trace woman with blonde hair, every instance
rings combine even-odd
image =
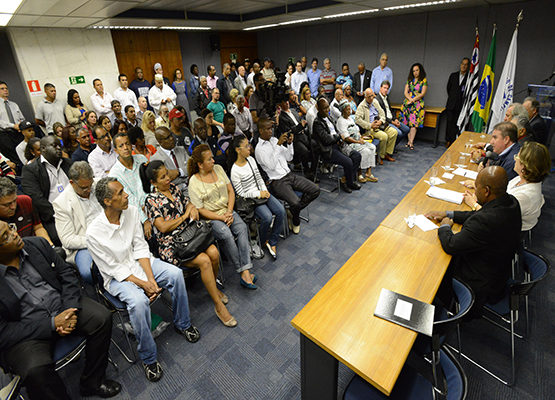
[[[155,146],[153,147],[157,147],[160,145],[156,139],[154,132],[156,128],[155,119],[155,115],[152,111],[148,110],[143,113],[141,128],[143,131],[145,139],[145,144]]]

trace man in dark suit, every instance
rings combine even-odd
[[[205,76],[201,76],[199,81],[200,85],[197,94],[195,98],[195,109],[196,113],[200,116],[202,112],[212,100],[210,91],[211,91],[207,84],[207,79]]]
[[[527,110],[529,119],[529,123],[536,137],[538,142],[542,144],[547,145],[548,136],[549,132],[548,132],[546,124],[543,118],[539,114],[540,103],[536,99],[532,97],[528,97],[524,100],[523,107]]]
[[[450,75],[447,85],[448,100],[446,106],[447,123],[446,132],[446,147],[449,147],[455,140],[459,131],[457,124],[458,117],[462,109],[463,101],[463,96],[468,77],[468,72],[470,64],[470,59],[465,57],[461,62],[460,67],[460,71],[455,72]]]
[[[473,290],[475,297],[474,305],[469,314],[470,319],[481,317],[483,307],[486,302],[495,303],[503,298],[507,281],[511,273],[511,261],[517,249],[521,227],[521,214],[519,204],[515,197],[506,193],[508,181],[506,172],[499,166],[488,167],[480,172],[476,180],[476,196],[482,208],[477,211],[456,212],[434,211],[425,215],[441,223],[438,234],[442,247],[446,253],[453,257],[437,294],[437,298],[448,305],[452,297],[452,278],[457,277],[469,285]],[[461,231],[455,235],[452,230],[453,223],[463,224]]]
[[[112,316],[106,308],[82,295],[76,270],[57,256],[44,238],[30,237],[23,239],[4,221],[0,221],[0,361],[2,368],[20,376],[30,398],[60,400],[70,399],[63,381],[55,371],[52,356],[52,347],[56,340],[67,335],[79,334],[86,337],[85,366],[80,381],[80,389],[83,396],[113,397],[120,392],[122,385],[105,377],[112,326]]]
[[[44,227],[47,231],[53,243],[57,246],[62,246],[56,231],[54,219],[54,212],[52,203],[64,189],[70,185],[68,175],[73,161],[67,158],[62,158],[62,152],[60,140],[55,136],[51,135],[42,138],[40,143],[41,149],[41,156],[32,163],[24,166],[22,173],[22,189],[32,200],[35,208],[39,214]]]
[[[294,138],[293,144],[294,146],[294,163],[302,163],[305,175],[309,180],[313,181],[317,162],[311,141],[308,135],[307,122],[299,117],[297,113],[289,108],[289,93],[287,91],[279,105],[281,112],[279,115],[279,123],[274,135],[278,138],[285,133],[291,133]],[[316,142],[313,146],[316,147]]]
[[[355,96],[355,101],[357,105],[364,100],[364,91],[370,87],[372,72],[365,68],[365,65],[362,61],[358,66],[358,72],[354,75],[353,82],[353,89]]]
[[[187,174],[187,163],[189,156],[184,147],[180,146],[176,146],[176,141],[170,130],[164,126],[160,126],[155,131],[155,135],[160,145],[160,149],[152,156],[150,161],[158,160],[162,161],[168,170],[169,176],[173,183],[177,185],[180,190],[186,194],[187,192],[187,183],[188,179]]]

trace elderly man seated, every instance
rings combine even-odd
[[[507,174],[504,169],[498,166],[491,166],[481,171],[476,180],[476,197],[482,208],[477,211],[431,211],[426,216],[440,223],[438,237],[445,252],[453,256],[436,296],[447,306],[453,297],[451,280],[455,276],[471,286],[475,296],[475,301],[468,318],[476,318],[481,316],[483,307],[486,302],[495,303],[505,295],[506,285],[511,273],[511,262],[516,251],[521,229],[521,215],[519,203],[516,198],[506,193],[508,182]],[[452,229],[453,223],[462,224],[461,232],[455,234]]]
[[[539,113],[540,104],[537,99],[530,97],[526,97],[523,103],[523,107],[528,111],[529,124],[532,129],[534,134],[535,140],[542,144],[546,145],[548,138],[548,134],[549,134],[546,123]]]
[[[147,380],[155,382],[163,376],[163,370],[157,359],[157,350],[151,330],[150,302],[156,299],[161,292],[162,288],[166,288],[172,295],[174,318],[174,329],[188,341],[192,343],[199,341],[200,331],[190,322],[188,299],[182,270],[177,267],[153,257],[145,240],[138,209],[129,205],[128,198],[123,186],[115,177],[102,178],[97,184],[95,194],[104,211],[93,220],[86,231],[87,246],[103,278],[106,290],[126,304],[129,315],[138,343],[138,353],[142,361]]]
[[[156,138],[161,148],[152,156],[150,161],[161,160],[168,170],[168,174],[172,182],[178,186],[182,192],[186,192],[187,188],[187,163],[189,156],[184,147],[176,146],[176,140],[168,128],[164,127],[158,127],[155,132]]]
[[[21,238],[7,222],[0,221],[0,308],[0,364],[3,369],[19,375],[30,399],[35,400],[70,400],[64,381],[55,371],[52,355],[52,349],[57,340],[65,336],[81,335],[86,337],[85,364],[80,381],[81,396],[113,397],[121,391],[121,385],[105,377],[112,326],[112,316],[105,307],[81,294],[81,288],[75,269],[58,257],[44,238],[36,237]]]
[[[396,161],[391,155],[393,154],[398,133],[390,125],[383,129],[382,128],[382,122],[380,119],[379,105],[375,98],[376,97],[372,89],[368,88],[364,93],[366,99],[359,104],[355,117],[355,121],[357,125],[366,130],[366,135],[374,137],[380,141],[379,150],[380,160],[380,164],[383,165],[383,159],[392,162]]]

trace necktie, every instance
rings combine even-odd
[[[13,124],[15,124],[15,121],[12,112],[10,108],[7,100],[4,100],[6,111],[9,121]]]
[[[179,169],[179,166],[175,155],[173,151],[174,150],[170,151],[170,153],[172,157],[172,159],[177,169]]]

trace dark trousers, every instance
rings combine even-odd
[[[50,238],[55,246],[61,247],[62,245],[60,240],[55,226],[55,221],[53,217],[52,219],[51,219],[47,221],[42,221],[43,226],[46,230]]]
[[[309,180],[303,177],[290,173],[281,179],[272,181],[270,188],[273,195],[277,198],[285,201],[289,204],[293,219],[292,223],[296,226],[300,225],[300,212],[320,195],[320,188],[315,184]],[[295,191],[302,192],[302,196],[299,198],[295,192]]]
[[[337,145],[333,145],[332,149],[332,153],[330,158],[324,158],[323,161],[330,164],[338,164],[342,166],[344,170],[345,177],[348,185],[352,185],[355,180],[356,180],[358,171],[360,167],[361,160],[361,156],[359,152],[355,151],[348,157],[339,151]]]
[[[446,117],[447,121],[446,126],[446,141],[452,143],[456,140],[457,135],[459,131],[457,124],[457,122],[461,109],[455,109],[453,110],[446,110]]]
[[[19,160],[19,156],[17,155],[16,148],[23,139],[23,135],[13,129],[8,129],[0,131],[0,153],[9,159],[16,164],[22,163],[26,160]]]
[[[20,376],[24,387],[25,386],[30,399],[44,399],[61,400],[70,399],[63,381],[55,371],[52,356],[53,347],[56,339],[61,338],[55,331],[51,340],[32,340],[19,343],[6,350],[3,355],[3,360],[6,366],[14,373]],[[111,313],[102,305],[86,297],[81,297],[82,308],[78,313],[77,325],[74,332],[86,336],[87,340],[85,351],[85,366],[80,381],[80,385],[84,390],[98,388],[105,381],[105,372],[108,361],[108,356],[112,327],[112,320]]]
[[[305,136],[301,138],[297,135],[293,143],[294,147],[294,160],[302,163],[305,174],[309,172],[315,173],[316,169],[316,163],[315,154],[313,149],[317,147],[315,142],[307,137]]]

